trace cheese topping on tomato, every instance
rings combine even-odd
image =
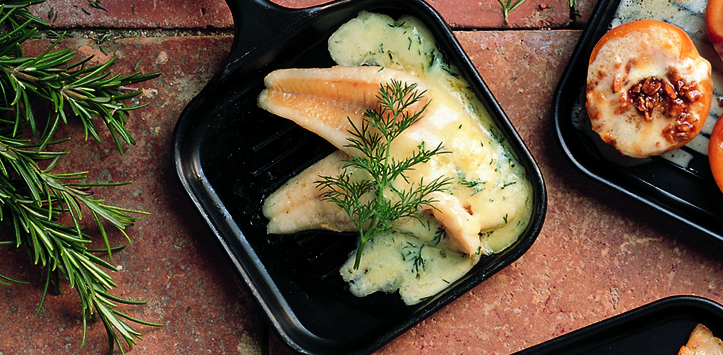
[[[614,28],[601,38],[592,53],[587,73],[586,106],[594,131],[598,133],[604,141],[612,145],[623,154],[635,158],[642,158],[663,153],[679,147],[690,141],[700,132],[708,115],[712,99],[711,64],[701,57],[687,34],[678,27],[660,21],[642,20],[627,23]]]

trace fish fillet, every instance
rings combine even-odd
[[[364,112],[369,109],[379,109],[377,96],[381,84],[387,84],[393,79],[409,84],[416,83],[419,93],[428,89],[417,77],[400,70],[370,66],[354,67],[336,66],[331,68],[317,69],[290,69],[273,71],[265,79],[266,88],[260,95],[258,101],[260,107],[279,116],[289,119],[324,138],[339,149],[353,155],[358,153],[346,147],[351,127],[349,120],[360,127]],[[408,109],[417,110],[428,101],[424,98],[419,102]]]
[[[340,232],[357,230],[347,213],[335,204],[321,199],[321,192],[316,183],[320,175],[329,176],[336,176],[342,168],[347,155],[340,151],[336,151],[308,168],[293,178],[266,199],[263,206],[263,213],[269,220],[267,231],[272,234],[288,234],[303,230],[323,229]]]
[[[425,99],[417,105],[428,105],[421,120],[404,131],[391,145],[393,159],[403,159],[411,155],[421,144],[431,148],[443,143],[445,150],[454,153],[435,156],[432,161],[415,167],[407,176],[407,181],[398,178],[399,189],[408,189],[409,183],[428,182],[440,176],[454,177],[458,175],[460,167],[465,167],[477,179],[493,182],[493,168],[490,163],[499,159],[484,140],[483,128],[473,125],[476,120],[467,113],[460,101],[446,91],[415,76],[399,70],[369,66],[357,67],[336,66],[324,69],[289,69],[272,72],[265,80],[266,88],[259,97],[259,106],[277,115],[291,120],[327,140],[348,155],[360,154],[348,146],[350,120],[357,126],[361,125],[364,111],[377,108],[379,104],[376,96],[381,85],[393,79],[418,85],[418,90],[426,90]],[[268,233],[289,233],[309,229],[349,230],[351,220],[340,215],[343,211],[332,203],[320,200],[320,193],[314,183],[320,175],[336,176],[341,169],[341,162],[324,160],[309,168],[269,197],[263,209],[269,221]],[[449,191],[435,193],[433,207],[427,210],[444,228],[453,250],[472,255],[489,252],[482,245],[479,232],[505,224],[514,217],[500,208],[486,208],[487,200],[480,204],[472,204],[462,191],[466,187],[450,187]],[[417,111],[420,106],[409,109]],[[333,160],[344,155],[336,155]]]

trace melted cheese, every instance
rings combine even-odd
[[[613,28],[628,22],[646,19],[664,21],[675,25],[681,28],[690,36],[701,55],[711,62],[714,88],[713,97],[723,97],[723,60],[717,58],[716,53],[706,35],[704,15],[707,0],[648,0],[644,1],[634,0],[621,0],[609,27]],[[601,152],[605,158],[615,163],[625,166],[635,165],[647,162],[647,159],[634,159],[620,156],[620,154],[612,154],[606,150],[610,147],[600,139],[599,135],[592,132],[584,105],[584,96],[582,100],[577,100],[573,108],[573,125],[579,130],[588,134],[600,148]],[[717,104],[714,99],[705,125],[701,131],[702,135],[697,136],[698,142],[691,143],[698,145],[703,144],[707,146],[707,140],[715,123],[723,113],[723,105]],[[661,156],[682,167],[687,168],[691,160],[692,156],[681,149],[662,154]]]
[[[510,246],[526,228],[531,215],[531,185],[524,175],[524,171],[506,146],[498,140],[500,133],[487,112],[452,66],[445,63],[428,29],[417,18],[403,17],[395,21],[387,16],[363,12],[342,27],[329,39],[329,49],[334,61],[343,66],[373,65],[404,70],[421,78],[429,85],[432,102],[426,115],[435,119],[422,119],[393,144],[396,159],[407,156],[422,143],[427,147],[435,147],[440,143],[451,153],[434,156],[430,162],[416,167],[408,176],[409,181],[430,180],[441,175],[452,179],[444,198],[438,198],[438,210],[429,210],[420,221],[411,219],[398,226],[401,232],[376,237],[366,244],[359,269],[353,269],[354,254],[339,271],[355,295],[364,296],[376,291],[391,292],[398,290],[406,304],[414,304],[437,293],[468,272],[478,260],[479,256],[498,252]],[[448,228],[473,229],[479,242],[473,256],[457,252],[440,227],[440,219]]]
[[[623,154],[636,158],[642,158],[663,153],[681,146],[694,137],[700,130],[708,117],[712,96],[711,66],[708,61],[700,56],[687,34],[677,27],[658,21],[635,21],[615,28],[604,36],[593,51],[587,77],[587,107],[594,130],[607,142],[613,145]],[[645,120],[634,104],[628,104],[631,88],[647,78],[668,80],[672,69],[687,83],[696,83],[697,92],[703,97],[694,102],[685,104],[689,115],[688,122],[693,125],[688,136],[671,140],[666,133],[671,127],[675,127],[679,118],[665,111],[665,98],[649,112],[650,118]]]

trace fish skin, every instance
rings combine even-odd
[[[266,88],[260,95],[258,101],[260,107],[279,116],[289,119],[322,137],[339,149],[350,155],[358,155],[358,152],[348,147],[349,130],[351,130],[350,119],[358,128],[363,120],[364,112],[371,109],[376,111],[379,107],[378,95],[381,84],[387,84],[393,79],[409,84],[416,83],[418,92],[426,91],[428,87],[415,76],[400,70],[371,66],[352,67],[335,66],[330,68],[310,69],[285,69],[272,72],[265,79]],[[413,112],[428,102],[429,98],[424,97],[419,102],[408,109]]]

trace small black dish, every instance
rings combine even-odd
[[[672,296],[654,302],[556,338],[514,354],[515,355],[608,355],[672,355],[677,354],[681,347],[686,344],[693,329],[699,323],[710,329],[717,338],[723,336],[723,306],[713,301],[695,296]]]
[[[172,143],[172,155],[180,183],[261,308],[269,323],[286,343],[297,351],[309,354],[362,354],[371,353],[501,269],[516,260],[528,250],[540,233],[546,210],[546,192],[541,174],[529,152],[443,20],[430,6],[419,0],[377,0],[343,1],[300,10],[287,9],[264,0],[227,0],[235,22],[235,38],[227,60],[198,96],[189,103],[177,122]],[[327,51],[327,38],[340,26],[363,10],[384,13],[394,17],[404,14],[416,16],[430,28],[449,61],[457,67],[486,107],[526,171],[534,189],[532,219],[527,229],[515,244],[499,254],[484,258],[467,275],[433,298],[414,306],[405,306],[397,294],[375,294],[362,298],[353,297],[337,271],[356,246],[356,238],[328,232],[311,231],[284,236],[268,235],[265,230],[267,222],[261,211],[263,200],[287,180],[334,150],[328,142],[288,121],[257,108],[257,97],[263,87],[263,78],[274,69],[293,67],[328,67],[334,64]]]
[[[590,177],[696,230],[720,247],[723,242],[723,206],[720,202],[723,197],[712,176],[707,156],[684,148],[694,156],[686,168],[659,157],[653,157],[644,163],[632,166],[624,166],[606,159],[597,145],[586,132],[575,126],[573,119],[580,107],[579,98],[584,95],[589,59],[593,48],[601,37],[607,32],[619,6],[621,0],[600,0],[583,33],[557,87],[553,100],[553,115],[558,139],[563,151],[575,167]]]

